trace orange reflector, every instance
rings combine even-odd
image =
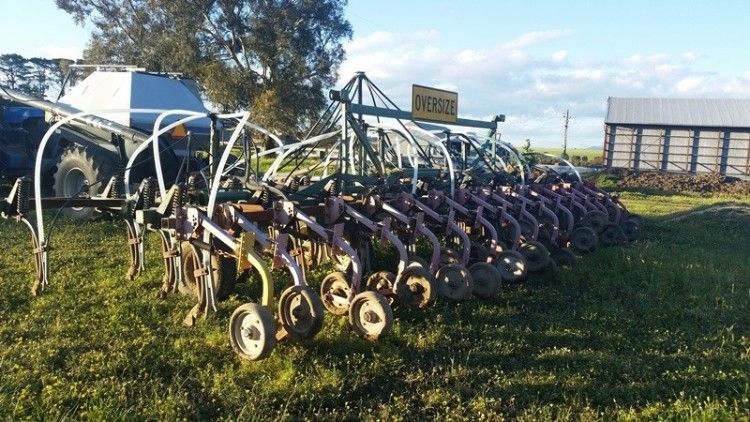
[[[179,139],[183,138],[187,136],[187,131],[186,127],[182,124],[181,124],[177,126],[170,132],[171,139]]]

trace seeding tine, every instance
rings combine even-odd
[[[245,303],[234,310],[229,321],[230,346],[243,358],[255,360],[269,356],[278,340],[312,338],[322,329],[324,308],[336,315],[348,315],[349,323],[358,335],[372,341],[389,334],[394,322],[392,303],[420,309],[434,302],[436,292],[449,301],[493,297],[503,282],[521,281],[529,271],[549,270],[557,265],[571,266],[576,257],[567,247],[588,253],[599,243],[613,244],[639,237],[644,224],[615,197],[584,181],[565,183],[565,177],[534,174],[514,147],[493,139],[481,144],[475,136],[446,130],[440,136],[398,118],[392,128],[382,123],[379,118],[414,117],[394,109],[354,107],[352,96],[364,83],[387,108],[395,105],[363,75],[358,75],[344,90],[330,93],[336,100],[309,133],[310,138],[287,146],[272,132],[250,122],[250,113],[216,114],[178,110],[145,110],[158,116],[151,135],[140,134],[126,165],[123,174],[110,178],[100,198],[66,198],[70,202],[124,218],[130,260],[127,275],[131,281],[145,272],[145,237],[151,231],[160,236],[164,272],[159,297],[175,292],[193,294],[197,302],[184,319],[190,326],[216,312],[238,279],[253,270],[260,278],[261,297],[258,303]],[[6,202],[0,202],[1,215],[25,223],[31,232],[36,274],[34,293],[41,293],[49,284],[49,237],[45,237],[42,210],[52,206],[41,202],[39,164],[51,131],[47,133],[40,147],[34,179],[18,179]],[[210,165],[186,176],[188,183],[168,183],[160,154],[161,137],[176,126],[200,119],[210,119]],[[151,152],[156,177],[142,180],[135,194],[130,193],[130,171],[139,155]],[[339,268],[322,279],[319,294],[309,286],[310,268],[327,260]],[[397,262],[389,268],[380,268],[373,262],[378,244],[396,250]],[[277,299],[271,269],[286,269],[292,280]],[[251,172],[251,154],[257,159],[275,154],[275,159],[263,175]],[[277,145],[260,152],[251,141],[252,132],[271,138]],[[241,143],[244,156],[234,164],[227,164],[237,141]],[[27,220],[34,183],[36,221]],[[221,151],[219,124],[232,130]],[[424,238],[430,249],[429,263],[418,256]],[[358,114],[376,113],[378,124],[354,117],[353,110]],[[320,160],[307,171],[300,167],[320,150]],[[88,113],[79,113],[53,125],[50,130]],[[506,160],[518,164],[514,174],[505,171]],[[178,176],[192,167],[188,160],[178,167]],[[498,119],[476,126],[497,129]],[[342,126],[331,133],[320,133],[320,129]],[[294,160],[292,172],[281,175]],[[170,115],[174,121],[160,125]],[[207,182],[201,187],[198,174]],[[367,137],[376,133],[376,142]]]

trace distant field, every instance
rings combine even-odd
[[[592,161],[592,159],[603,156],[603,149],[568,148],[568,154],[571,158],[575,156],[584,157],[588,157],[588,161]],[[533,147],[532,145],[532,150],[539,152],[542,152],[559,156],[562,152],[562,148],[548,147]]]
[[[156,237],[149,236],[148,270],[134,282],[125,281],[126,245],[122,223],[110,221],[59,224],[53,239],[51,288],[40,297],[30,297],[32,258],[25,227],[1,219],[0,232],[7,243],[0,257],[0,415],[5,419],[177,420],[346,419],[563,420],[651,419],[656,420],[741,420],[750,416],[750,249],[746,234],[750,216],[741,212],[704,213],[674,221],[684,213],[729,200],[749,204],[750,197],[710,197],[695,195],[653,195],[625,192],[622,200],[647,219],[645,238],[625,247],[600,249],[582,258],[573,269],[561,271],[556,278],[537,276],[522,284],[506,286],[498,298],[454,304],[442,303],[421,312],[398,309],[393,335],[376,344],[357,339],[343,318],[328,317],[319,338],[306,344],[281,344],[264,362],[242,362],[232,353],[227,340],[227,321],[232,309],[246,299],[234,297],[222,305],[218,314],[189,329],[179,323],[193,301],[175,294],[162,301],[155,297],[162,276]],[[317,284],[326,269],[321,267],[312,279]]]

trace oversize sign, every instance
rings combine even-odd
[[[458,94],[454,92],[417,85],[412,85],[412,118],[415,120],[425,120],[452,123],[456,123],[458,112]]]

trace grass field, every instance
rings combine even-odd
[[[646,238],[625,247],[602,249],[584,257],[574,269],[561,271],[556,278],[534,278],[523,284],[506,287],[498,298],[488,301],[475,300],[455,305],[440,303],[424,312],[397,310],[394,334],[375,345],[356,338],[343,319],[328,318],[319,338],[307,344],[280,344],[266,362],[242,362],[229,349],[226,325],[230,311],[240,302],[233,298],[214,316],[189,329],[179,323],[193,303],[182,296],[155,299],[161,277],[156,239],[150,239],[149,270],[134,283],[124,280],[127,261],[123,228],[119,222],[67,223],[56,228],[52,258],[53,284],[41,297],[30,297],[32,266],[28,236],[21,225],[3,221],[0,228],[6,244],[0,258],[0,380],[0,415],[5,419],[173,420],[178,419],[264,420],[269,419],[502,419],[689,419],[728,420],[747,419],[750,412],[750,246],[747,237],[750,215],[741,212],[703,213],[673,221],[673,217],[726,200],[750,204],[750,198],[623,193],[624,202],[647,218]]]
[[[567,152],[569,157],[579,156],[580,157],[587,157],[589,162],[593,161],[596,158],[603,157],[603,149],[573,148],[568,148]],[[562,154],[562,148],[550,147],[534,147],[532,144],[532,150],[539,152],[547,153],[553,155],[558,156]]]

